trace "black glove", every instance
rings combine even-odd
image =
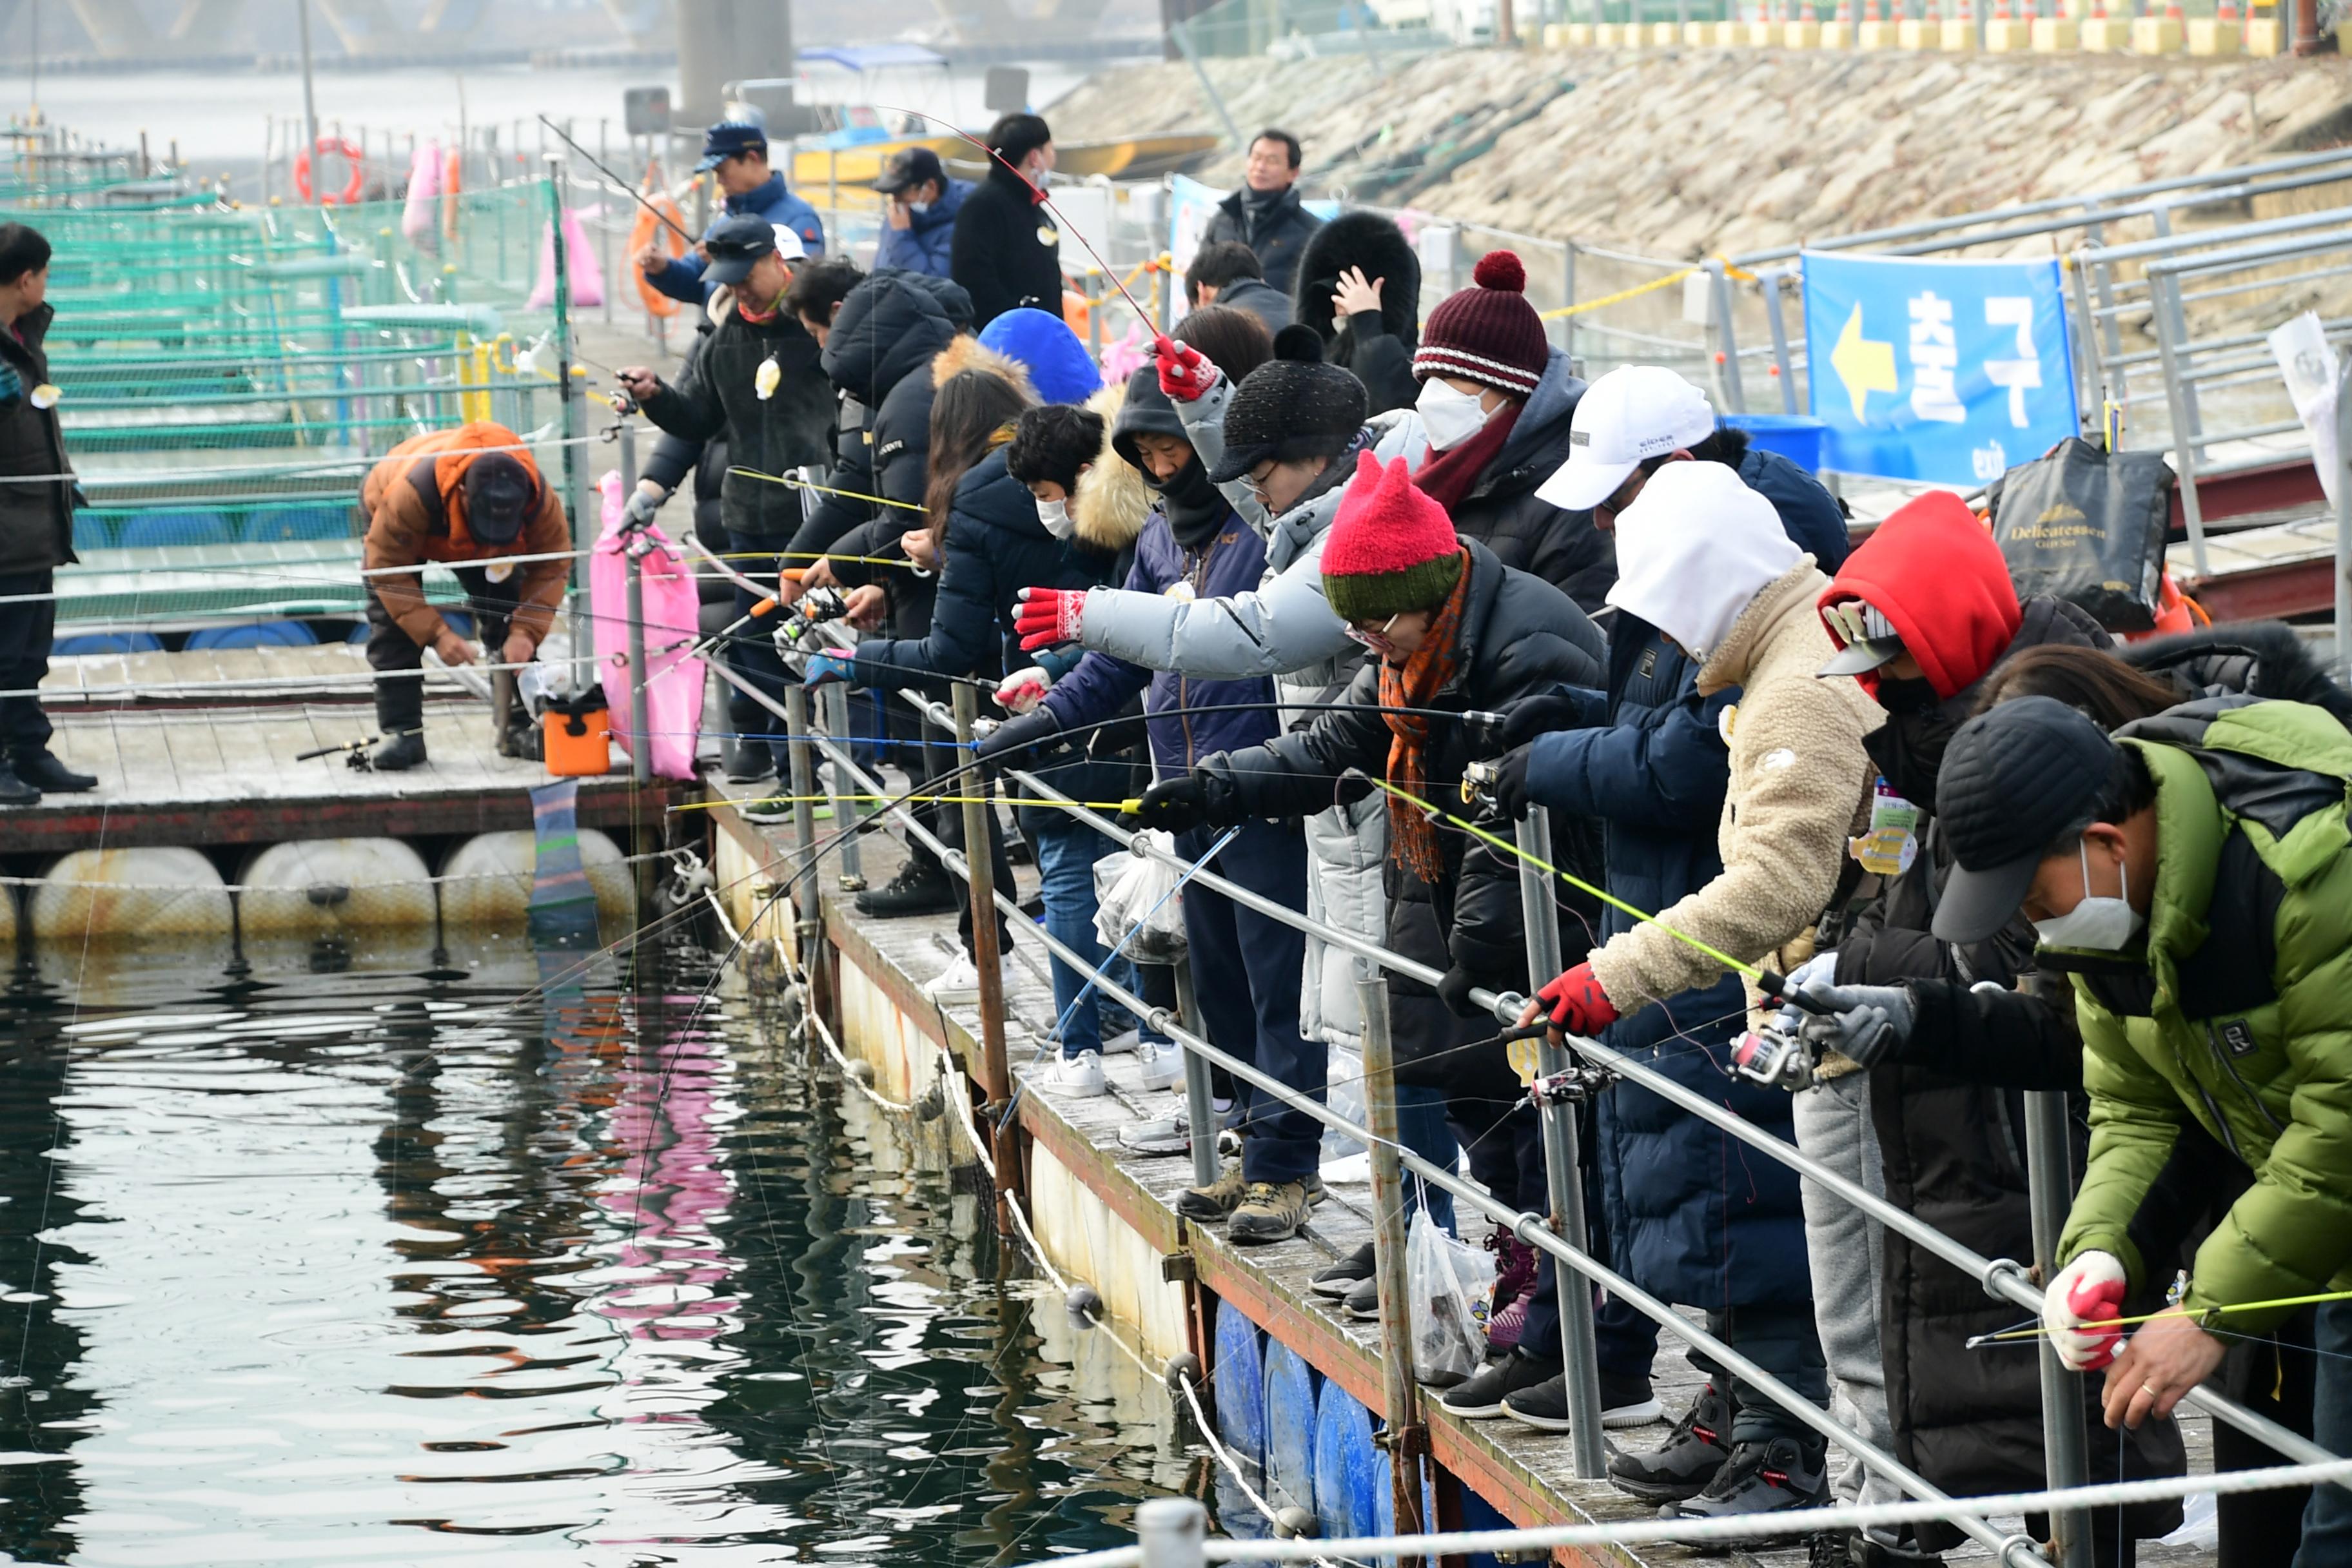
[[[1030,758],[1037,748],[1053,743],[1062,733],[1062,723],[1053,711],[1042,706],[1030,712],[1003,721],[988,736],[976,742],[975,757],[985,772],[1017,765]]]
[[[1528,795],[1528,775],[1529,747],[1521,744],[1507,754],[1501,762],[1492,789],[1495,805],[1505,818],[1514,822],[1524,819],[1533,803]]]
[[[1134,815],[1142,826],[1180,834],[1203,823],[1206,814],[1203,782],[1197,773],[1190,772],[1153,784],[1139,800]]]
[[[1507,750],[1520,748],[1541,734],[1582,727],[1583,705],[1573,697],[1553,694],[1528,697],[1507,707],[1499,738],[1500,748]]]
[[[1470,993],[1476,981],[1473,974],[1458,963],[1448,969],[1436,984],[1435,990],[1439,998],[1453,1015],[1465,1018],[1486,1017],[1486,1010],[1471,1002]]]

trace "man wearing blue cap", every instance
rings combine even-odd
[[[754,122],[728,121],[709,126],[697,174],[712,174],[723,196],[722,211],[713,216],[712,228],[732,216],[750,216],[797,233],[807,256],[823,255],[825,237],[819,215],[810,204],[790,193],[782,175],[770,168],[765,130]],[[704,276],[707,261],[703,246],[681,258],[667,256],[658,235],[635,258],[652,288],[688,304],[701,304],[715,285]]]

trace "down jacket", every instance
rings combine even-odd
[[[1483,544],[1465,541],[1468,574],[1455,679],[1431,699],[1430,707],[1459,712],[1492,710],[1560,684],[1591,686],[1602,677],[1606,649],[1601,632],[1572,602],[1539,579],[1504,565]],[[1387,855],[1381,858],[1387,909],[1385,945],[1441,972],[1458,964],[1491,989],[1529,989],[1517,863],[1465,834],[1443,833],[1444,868],[1435,884],[1426,883]],[[1367,662],[1338,706],[1318,715],[1309,726],[1252,751],[1213,756],[1201,765],[1208,813],[1213,821],[1307,816],[1330,805],[1340,775],[1353,768],[1385,776],[1392,735],[1378,712],[1380,668]],[[1491,1022],[1458,1018],[1419,981],[1398,975],[1391,980],[1401,1079],[1475,1092],[1481,1079],[1514,1100],[1518,1092],[1499,1047],[1484,1057],[1429,1060],[1493,1033]],[[1463,771],[1475,757],[1463,724],[1433,718],[1426,767],[1429,799],[1457,802]],[[1386,807],[1384,793],[1366,797]]]
[[[35,573],[76,561],[71,536],[75,490],[69,479],[45,485],[0,481],[0,574]],[[0,475],[16,479],[70,474],[57,408],[38,409],[23,391],[0,408]],[[14,331],[0,324],[0,362],[13,369],[26,392],[50,379],[43,341],[56,311],[46,303],[16,321]]]
[[[751,322],[735,308],[732,289],[721,288],[706,309],[714,328],[674,385],[665,383],[643,405],[647,420],[667,433],[698,442],[725,435],[733,465],[778,476],[803,466],[824,466],[834,413],[832,390],[820,367],[818,345],[803,326],[786,310],[764,323]],[[801,490],[730,471],[721,487],[721,511],[729,533],[772,541],[782,550],[803,521]],[[772,398],[759,398],[756,383],[760,366],[773,357],[782,374]]]
[[[521,440],[503,426],[481,421],[412,437],[395,446],[368,471],[360,501],[368,521],[362,548],[363,568],[378,571],[434,562],[477,565],[516,555],[561,556],[571,549],[571,535],[562,500],[543,479],[527,449],[509,453],[528,470],[538,494],[521,531],[513,542],[500,546],[474,541],[467,528],[465,478],[476,457],[486,449],[519,447]],[[520,567],[510,628],[537,645],[546,637],[571,576],[568,560],[539,560]],[[437,646],[453,629],[425,596],[419,575],[394,573],[368,579],[389,616],[419,647]]]
[[[773,226],[789,226],[797,233],[809,258],[823,257],[826,243],[821,216],[810,203],[790,192],[782,174],[773,173],[766,183],[744,194],[722,197],[721,210],[711,216],[713,227],[727,217],[748,215],[761,217]],[[697,250],[689,250],[685,256],[670,259],[661,271],[648,275],[647,282],[658,291],[684,303],[700,305],[714,289],[705,285],[703,275],[707,263]]]
[[[1250,203],[1247,186],[1236,189],[1219,202],[1202,237],[1203,245],[1235,240],[1247,246],[1258,258],[1265,283],[1287,295],[1306,247],[1324,221],[1304,207],[1297,184],[1292,184],[1261,212]]]
[[[1205,677],[1273,676],[1278,701],[1304,705],[1333,700],[1350,683],[1364,657],[1325,600],[1320,564],[1322,547],[1360,449],[1417,464],[1427,446],[1418,416],[1407,409],[1377,416],[1298,502],[1278,518],[1268,518],[1249,486],[1237,480],[1221,488],[1239,514],[1266,539],[1266,567],[1256,588],[1226,598],[1187,601],[1101,587],[1088,592],[1081,616],[1081,643],[1138,665]],[[1385,800],[1374,797],[1318,811],[1305,823],[1311,861],[1307,914],[1368,940],[1380,941],[1387,925],[1381,868],[1386,850]],[[1352,954],[1308,934],[1299,1026],[1306,1037],[1353,1047],[1360,1043]],[[1233,384],[1223,378],[1201,399],[1174,405],[1202,462],[1213,468],[1223,454],[1222,424]],[[1284,728],[1302,728],[1315,717],[1308,709],[1286,707],[1280,716]]]
[[[1451,513],[1457,533],[1485,542],[1505,564],[1530,573],[1560,588],[1590,615],[1598,611],[1617,577],[1613,542],[1593,526],[1590,512],[1567,512],[1540,499],[1535,491],[1570,458],[1572,415],[1587,384],[1571,373],[1569,358],[1554,348],[1536,390],[1527,398],[1503,447]]]

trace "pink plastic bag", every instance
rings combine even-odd
[[[565,258],[572,282],[571,303],[573,308],[602,306],[604,295],[604,282],[596,254],[588,242],[581,218],[581,209],[566,208],[562,216]],[[553,303],[555,288],[553,230],[551,224],[542,234],[538,279],[525,308],[533,310],[549,308]]]
[[[650,762],[654,776],[677,779],[695,778],[694,756],[705,698],[706,678],[702,658],[688,654],[698,639],[699,594],[692,574],[657,526],[644,531],[655,546],[641,561],[646,651],[650,672],[646,687]],[[617,472],[608,472],[597,482],[602,492],[602,531],[590,564],[595,649],[616,743],[629,752],[630,676],[628,661],[626,563],[621,534],[625,500]]]
[[[442,190],[443,153],[437,142],[429,141],[417,146],[413,156],[402,222],[403,236],[413,245],[431,251],[439,234],[438,204]]]

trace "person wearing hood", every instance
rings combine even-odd
[[[1220,598],[1255,585],[1265,573],[1265,544],[1213,483],[1154,368],[1147,365],[1130,377],[1110,436],[1115,454],[1141,474],[1156,499],[1124,586],[1132,594]],[[1183,775],[1211,751],[1253,746],[1278,732],[1280,722],[1268,677],[1205,681],[1087,651],[1029,713],[1003,724],[982,746],[983,757],[1014,759],[1055,742],[1065,731],[1114,719],[1136,694],[1142,694],[1154,772],[1160,779]],[[1183,915],[1195,973],[1223,980],[1200,988],[1206,1031],[1212,1041],[1305,1097],[1322,1099],[1328,1072],[1322,1044],[1303,1038],[1298,1017],[1305,942],[1298,931],[1194,883],[1185,890]],[[1185,1190],[1177,1206],[1189,1219],[1228,1222],[1229,1237],[1244,1243],[1277,1242],[1297,1234],[1308,1206],[1324,1196],[1318,1172],[1321,1126],[1312,1116],[1241,1083],[1243,1158],[1210,1185]],[[1206,864],[1212,871],[1288,909],[1302,910],[1307,902],[1307,846],[1297,830],[1253,823]],[[1197,826],[1176,836],[1176,853],[1194,861],[1209,855],[1221,836]]]
[[[1540,497],[1538,488],[1570,458],[1573,417],[1586,384],[1571,373],[1570,360],[1549,342],[1541,319],[1524,296],[1525,270],[1514,252],[1490,251],[1474,268],[1474,286],[1451,296],[1433,311],[1412,363],[1419,384],[1415,405],[1429,439],[1430,452],[1415,473],[1415,482],[1447,510],[1459,534],[1486,543],[1504,563],[1544,578],[1573,598],[1589,615],[1598,610],[1616,573],[1610,543],[1588,513],[1567,513]]]
[[[1147,826],[1192,827],[1311,816],[1339,799],[1370,799],[1369,786],[1341,782],[1357,769],[1424,801],[1455,800],[1473,751],[1465,724],[1446,716],[1497,708],[1554,683],[1598,680],[1606,647],[1600,632],[1573,603],[1540,580],[1503,565],[1481,544],[1458,539],[1440,505],[1412,482],[1406,462],[1361,452],[1319,559],[1329,606],[1372,654],[1341,698],[1302,728],[1255,747],[1218,751],[1147,790],[1137,813]],[[1541,1208],[1544,1173],[1535,1118],[1488,1018],[1468,1000],[1471,989],[1525,990],[1529,977],[1517,865],[1466,836],[1440,833],[1419,804],[1383,795],[1385,945],[1443,973],[1435,988],[1393,974],[1389,980],[1399,1081],[1441,1089],[1475,1176],[1506,1202]]]
[[[1286,296],[1307,246],[1323,223],[1303,206],[1297,186],[1304,153],[1298,139],[1286,131],[1268,127],[1252,139],[1246,153],[1244,185],[1220,201],[1203,236],[1203,246],[1233,241],[1245,247],[1259,261],[1265,284]],[[1288,322],[1286,312],[1284,322],[1268,321],[1270,331]]]
[[[1416,251],[1392,219],[1373,211],[1345,212],[1311,233],[1301,257],[1293,294],[1291,321],[1312,327],[1323,344],[1326,360],[1354,374],[1366,386],[1371,414],[1412,406],[1419,390],[1412,363],[1419,339],[1420,266]]]
[[[1616,525],[1618,578],[1608,603],[1654,627],[1699,664],[1695,688],[1704,697],[1738,686],[1741,695],[1716,716],[1730,753],[1716,843],[1722,871],[1646,921],[1616,930],[1589,958],[1548,984],[1522,1016],[1586,1037],[1722,980],[1726,966],[1712,952],[1783,973],[1810,955],[1813,929],[1835,894],[1848,839],[1864,818],[1874,771],[1861,741],[1881,716],[1858,688],[1815,678],[1835,651],[1813,606],[1828,580],[1788,536],[1774,509],[1721,463],[1688,462],[1662,466]],[[1686,1418],[1663,1450],[1612,1463],[1612,1479],[1637,1495],[1675,1504],[1685,1517],[1710,1517],[1813,1505],[1828,1495],[1824,1443],[1758,1392],[1734,1382],[1727,1451],[1717,1426]],[[1811,1300],[1803,1296],[1730,1306],[1730,1341],[1801,1394],[1825,1399],[1826,1384]]]
[[[696,174],[711,176],[721,196],[721,206],[704,236],[704,243],[682,257],[668,257],[658,237],[635,258],[646,279],[657,291],[687,304],[701,306],[725,280],[709,274],[710,243],[723,225],[739,218],[751,218],[791,232],[799,248],[795,254],[821,256],[826,248],[822,218],[811,205],[790,192],[782,174],[770,167],[768,141],[763,127],[748,121],[726,121],[708,127]]]
[[[1084,344],[1059,314],[1031,307],[1024,307],[1003,312],[979,331],[982,345],[1024,366],[1041,401],[1050,404],[1082,405],[1103,387],[1102,371]]]
[[[1045,206],[1043,182],[1054,164],[1054,147],[1047,121],[1033,113],[1002,115],[985,136],[990,157],[987,174],[963,202],[952,226],[950,274],[971,296],[977,323],[983,327],[1005,311],[1026,305],[1058,311],[1065,284],[1058,257],[1059,235],[1052,211]]]
[[[2107,648],[2111,640],[2086,612],[2056,598],[2017,601],[2004,560],[1984,524],[1957,496],[1936,490],[1898,509],[1851,556],[1817,603],[1838,652],[1822,676],[1855,680],[1889,715],[1864,741],[1879,775],[1872,827],[1853,851],[1874,892],[1851,907],[1793,984],[1891,985],[1915,981],[2014,988],[2033,971],[2033,931],[2021,920],[1979,943],[1940,943],[1928,929],[1953,866],[1936,811],[1937,776],[1949,739],[1974,710],[1990,676],[2009,658],[2034,647]],[[2008,1325],[2014,1314],[1937,1258],[1832,1198],[1808,1188],[1808,1238],[1823,1343],[1842,1388],[1878,1383],[1897,1457],[1955,1494],[2033,1489],[2044,1477],[2041,1376],[2032,1359],[1954,1362],[1942,1349]],[[1843,1141],[1857,1152],[1849,1171],[1883,1175],[1887,1199],[1991,1257],[2032,1255],[2029,1188],[2014,1151],[2023,1145],[2024,1089],[2080,1089],[2079,1049],[2052,1049],[2031,1081],[2014,1082],[2001,1056],[1879,1062],[1869,1071],[1841,1051],[1822,1056],[1810,1148]],[[2094,1474],[2179,1475],[2186,1459],[2169,1426],[2118,1441],[2094,1421]],[[2159,1537],[2179,1525],[2179,1505],[2168,1502],[2093,1515],[2096,1558],[2115,1561],[2120,1539]],[[1959,1532],[1933,1523],[1909,1529],[1913,1552],[1948,1551]],[[1891,1529],[1856,1546],[1892,1560],[1906,1547]]]
[[[1734,468],[1744,483],[1771,502],[1788,535],[1826,572],[1836,572],[1851,550],[1844,506],[1811,474],[1780,454],[1752,445],[1747,431],[1720,422],[1704,391],[1668,368],[1625,364],[1594,380],[1578,401],[1570,426],[1571,457],[1537,492],[1538,498],[1571,513],[1591,512],[1594,526],[1605,533],[1613,529],[1615,516],[1631,505],[1650,476],[1666,462],[1692,460],[1714,461]]]
[[[1270,333],[1278,333],[1292,323],[1292,311],[1288,296],[1264,279],[1259,258],[1245,245],[1234,240],[1204,242],[1184,273],[1188,308],[1218,303],[1250,311],[1264,322]]]
[[[944,279],[950,276],[953,227],[963,203],[974,188],[973,182],[949,177],[936,152],[926,146],[912,146],[894,153],[872,188],[886,198],[885,219],[875,259],[875,270],[902,269]]]
[[[703,276],[718,287],[706,307],[713,331],[674,386],[643,365],[623,368],[616,378],[656,427],[694,442],[724,436],[733,465],[722,483],[721,508],[732,552],[768,559],[740,561],[739,569],[771,591],[779,581],[776,563],[803,521],[800,491],[738,470],[776,475],[825,460],[834,402],[819,363],[819,344],[782,301],[801,251],[794,232],[753,216],[730,216],[713,226],[705,244],[710,258]],[[731,646],[726,660],[738,675],[781,705],[789,679],[768,636],[771,626],[756,619]],[[782,763],[782,719],[746,694],[730,689],[730,727],[744,736],[767,737],[777,763]],[[758,599],[748,589],[740,595],[739,615],[748,614]]]

